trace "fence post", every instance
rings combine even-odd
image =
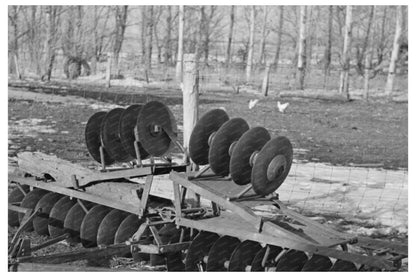
[[[269,83],[270,70],[271,64],[270,62],[267,62],[266,66],[265,73],[262,85],[262,93],[265,97],[266,96],[268,95]]]
[[[181,86],[183,94],[183,145],[186,151],[186,156],[188,155],[189,143],[190,136],[195,125],[198,119],[199,85],[199,73],[197,69],[196,56],[195,54],[185,54],[183,62],[183,80]]]
[[[108,53],[107,56],[107,60],[106,77],[106,87],[109,88],[110,88],[111,84],[110,85],[111,75],[111,67],[112,57],[112,53]]]

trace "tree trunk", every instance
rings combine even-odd
[[[203,50],[203,43],[206,26],[206,21],[205,6],[200,6],[200,11],[199,26],[199,30],[196,43],[196,51],[195,49],[197,65],[199,65],[199,63]]]
[[[344,94],[349,100],[349,78],[350,56],[350,48],[352,32],[352,6],[347,6],[346,9],[345,30],[343,51],[342,60],[341,65],[342,63],[342,70],[340,76],[340,80],[339,93]]]
[[[176,72],[176,78],[179,83],[182,82],[183,62],[183,44],[184,24],[184,6],[179,6],[179,16],[178,37],[178,51],[177,55]]]
[[[113,47],[113,51],[114,71],[118,75],[120,74],[119,65],[119,54],[121,50],[123,41],[124,39],[124,35],[127,24],[127,16],[128,6],[123,6],[121,7],[117,6],[115,7],[116,11],[115,14],[116,18],[115,33],[115,39]]]
[[[153,40],[152,36],[153,34],[153,6],[148,6],[148,10],[147,15],[148,13],[147,24],[147,32],[146,39],[147,43],[146,52],[146,79],[148,83],[149,81],[148,79],[151,73],[152,52],[152,48]]]
[[[274,68],[277,69],[277,68],[279,61],[281,46],[282,37],[283,19],[284,6],[279,6],[278,13],[277,18],[278,16],[278,24],[276,46],[276,50],[274,58],[273,63]]]
[[[403,6],[397,6],[396,9],[396,26],[394,39],[392,52],[391,57],[386,85],[385,90],[385,94],[391,97],[392,95],[394,84],[395,73],[396,69],[396,64],[399,57],[400,46],[401,42],[403,26]]]
[[[306,10],[307,12],[307,6],[301,6],[300,9],[300,22],[299,37],[298,58],[298,64],[297,68],[298,70],[297,79],[298,89],[304,90],[304,82],[306,70],[306,29],[307,15]]]
[[[327,40],[324,55],[324,85],[326,89],[327,80],[327,76],[331,75],[330,74],[331,59],[332,45],[332,36],[333,16],[333,6],[328,6],[328,27]]]
[[[47,33],[47,37],[45,43],[45,53],[46,51],[45,60],[45,70],[42,76],[42,81],[50,81],[54,63],[55,57],[55,43],[56,29],[55,22],[57,14],[57,6],[46,6],[46,20],[48,25]]]
[[[146,20],[147,14],[146,16],[147,6],[142,6],[141,9],[142,13],[141,14],[141,33],[140,31],[141,37],[141,54],[142,52],[141,60],[142,64],[144,64],[146,60],[146,25]]]
[[[258,63],[261,64],[265,63],[265,48],[266,44],[267,28],[267,22],[268,10],[268,6],[264,6],[263,9],[263,15],[262,30],[262,34],[261,41],[260,45],[261,45],[259,58]]]
[[[251,6],[250,17],[250,31],[249,44],[247,61],[246,72],[246,82],[250,82],[251,78],[253,60],[254,44],[255,24],[255,6]]]
[[[370,6],[369,17],[368,15],[369,18],[367,26],[363,44],[361,51],[358,51],[357,60],[357,69],[359,74],[363,76],[363,59],[365,59],[369,43],[370,35],[371,32],[374,14],[374,6]]]
[[[13,28],[13,37],[11,45],[9,44],[10,49],[9,50],[9,72],[10,74],[17,73],[18,71],[17,64],[14,59],[18,59],[18,13],[19,7],[17,6],[11,6],[11,8],[13,12],[11,15],[9,10],[9,18],[11,22],[11,24]]]
[[[377,49],[377,63],[380,64],[383,62],[384,55],[385,41],[385,29],[387,14],[388,6],[385,6],[383,10],[383,15],[381,24],[380,37],[380,38]]]
[[[226,67],[229,68],[232,59],[231,56],[231,52],[232,42],[233,32],[235,17],[235,6],[231,6],[230,13],[230,23],[229,28],[227,46],[225,62],[226,60]]]
[[[168,15],[166,19],[166,39],[165,43],[164,62],[167,66],[168,65],[170,64],[172,56],[171,40],[172,22],[172,6],[168,5],[170,6],[167,6],[168,10]]]
[[[375,6],[371,6],[370,9],[370,16],[368,26],[368,42],[367,40],[368,45],[366,48],[366,52],[364,53],[365,57],[364,72],[364,93],[363,98],[367,101],[368,101],[369,89],[369,85],[370,73],[372,66],[373,49],[372,45],[374,36],[374,31],[370,31],[372,30],[372,24],[374,16],[374,12]]]

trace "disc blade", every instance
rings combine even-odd
[[[209,163],[211,168],[214,173],[220,176],[227,176],[229,173],[230,159],[230,155],[229,151],[232,143],[237,141],[249,128],[249,126],[245,120],[241,118],[233,118],[223,124],[217,132],[212,140],[209,151]]]
[[[40,235],[49,235],[48,227],[49,215],[51,210],[58,200],[65,196],[63,195],[53,192],[49,192],[42,197],[37,204],[35,208],[35,210],[41,209],[41,213],[33,219],[33,224],[35,232]]]
[[[220,109],[213,109],[206,113],[199,119],[194,128],[190,137],[189,144],[189,155],[193,162],[199,165],[204,165],[208,164],[209,145],[208,143],[209,137],[221,127],[229,118],[227,114],[224,110]]]
[[[77,203],[71,207],[66,216],[64,222],[64,228],[65,232],[70,234],[70,238],[66,239],[72,243],[76,243],[80,242],[80,228],[83,220],[86,214],[80,203]],[[83,201],[83,204],[87,210],[91,209],[94,205],[94,204],[89,202]]]
[[[253,259],[251,266],[251,272],[261,272],[266,270],[266,267],[270,267],[272,264],[273,260],[282,250],[282,248],[277,246],[269,245],[257,252],[257,253]],[[264,265],[263,264],[263,260],[267,250],[267,247],[269,247],[269,253]]]
[[[177,137],[177,127],[175,118],[169,108],[164,104],[157,101],[152,101],[145,104],[140,111],[137,122],[137,129],[141,144],[150,155],[157,156],[161,156],[172,150],[174,146],[174,142],[170,138],[166,132],[171,132],[173,136]]]
[[[202,265],[202,267],[205,271],[205,265],[203,262],[203,258],[208,255],[210,249],[215,242],[219,238],[219,234],[203,231],[202,230],[195,238],[192,242],[188,249],[188,251],[185,260],[185,271],[199,271],[199,267],[198,264]]]
[[[125,110],[122,108],[116,108],[109,111],[105,116],[102,122],[101,127],[101,134],[102,142],[107,152],[111,158],[118,162],[126,162],[130,161],[134,159],[134,157],[129,155],[124,149],[121,142],[119,134],[119,124],[121,115]]]
[[[166,266],[168,271],[172,271],[174,272],[181,271],[185,271],[185,266],[184,262],[187,250],[188,249],[177,252],[170,252],[165,254],[166,260]],[[170,237],[168,242],[169,244],[178,243],[180,242],[180,238],[182,229],[184,233],[182,242],[186,242],[191,240],[190,233],[190,229],[188,228],[183,228],[182,226],[182,228],[177,231],[179,232],[176,232]]]
[[[303,267],[302,270],[303,271],[327,271],[331,269],[332,265],[332,263],[329,257],[318,255],[314,254],[306,263]]]
[[[336,260],[336,261],[330,270],[330,271],[347,272],[352,272],[357,271],[357,268],[354,263],[348,261],[340,260]]]
[[[20,206],[24,208],[26,208],[34,210],[36,206],[39,201],[44,195],[48,193],[49,192],[41,189],[33,189],[32,191],[28,192],[24,198],[23,199]],[[32,221],[25,229],[27,231],[33,231],[33,223]],[[24,214],[23,213],[19,213],[19,219],[20,225],[22,222],[22,218],[23,220]]]
[[[251,172],[251,181],[253,186],[253,190],[259,195],[267,195],[277,190],[284,181],[289,173],[291,167],[293,156],[293,149],[289,140],[283,136],[274,138],[267,142],[258,154]],[[268,171],[270,170],[270,166],[273,160],[278,157],[284,157],[285,161],[285,166],[282,166],[276,169],[277,174],[270,180],[268,176]]]
[[[101,163],[100,149],[101,143],[101,124],[107,113],[102,111],[94,114],[88,119],[85,130],[85,139],[87,148],[89,152],[93,159],[100,163]],[[115,161],[109,155],[104,148],[104,161],[105,165],[111,165]]]
[[[75,199],[71,199],[69,196],[65,196],[56,202],[54,206],[52,208],[49,215],[48,225],[48,229],[49,233],[52,238],[57,237],[64,234],[65,232],[64,227],[64,223],[66,216],[71,208],[76,204],[76,200]]]
[[[158,234],[162,244],[168,244],[169,240],[171,236],[180,231],[177,229],[175,224],[165,224],[162,228],[158,230]],[[150,261],[152,266],[163,265],[165,264],[165,255],[161,254],[151,254],[150,257]],[[156,243],[156,241],[153,242]]]
[[[97,237],[97,245],[100,246],[105,246],[113,244],[115,239],[115,235],[117,231],[117,230],[122,222],[129,214],[126,212],[120,210],[114,209],[112,211],[107,214],[101,222],[98,230]]]
[[[123,220],[117,230],[115,235],[114,242],[115,244],[122,243],[123,243],[129,240],[139,228],[142,223],[144,223],[144,220],[138,218],[138,216],[134,214],[130,214]]]
[[[136,158],[136,152],[134,144],[135,142],[135,138],[134,131],[139,113],[143,105],[134,104],[130,106],[124,110],[120,117],[119,124],[119,132],[121,143],[125,151],[132,157]],[[149,155],[144,149],[140,142],[138,142],[140,157],[142,159],[146,159]]]
[[[246,267],[246,266],[251,265],[252,262],[254,258],[258,251],[260,251],[262,247],[261,246],[258,242],[245,240],[247,241],[245,241],[241,242],[235,249],[232,254],[230,259],[228,271],[241,271],[241,272],[245,271]]]
[[[208,254],[208,258],[206,270],[209,271],[228,271],[224,264],[227,261],[229,261],[232,254],[235,249],[241,242],[238,238],[233,237],[229,236],[223,236],[217,240],[211,248]]]
[[[254,152],[258,151],[271,139],[269,132],[265,128],[261,127],[254,127],[249,130],[243,134],[236,144],[232,153],[230,161],[230,170],[231,176],[234,182],[238,185],[245,185],[251,182],[251,175],[252,167],[250,164],[250,159]]]
[[[11,192],[8,197],[8,202],[9,204],[13,203],[17,203],[22,201],[25,195],[22,192],[18,187],[15,187]],[[19,226],[19,215],[18,213],[14,211],[8,210],[8,224],[10,227],[14,227]],[[30,191],[30,187],[26,185],[21,185],[22,189],[27,193]]]
[[[301,271],[305,263],[307,262],[308,258],[306,254],[304,252],[295,250],[290,250],[282,256],[278,261],[276,267],[276,271]]]
[[[97,235],[99,226],[101,222],[104,218],[111,210],[111,208],[104,206],[100,205],[96,205],[91,209],[88,212],[85,216],[81,224],[80,233],[81,242],[84,247],[89,248],[97,246]]]

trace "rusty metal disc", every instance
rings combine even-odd
[[[228,271],[246,271],[246,267],[250,265],[258,251],[260,251],[262,247],[261,246],[258,242],[247,240],[242,242],[236,247],[231,256],[229,263]]]
[[[101,222],[98,230],[97,237],[97,245],[100,246],[105,246],[113,244],[115,239],[115,235],[122,221],[130,214],[127,212],[115,209],[112,210],[112,211],[107,214]]]
[[[83,220],[86,214],[80,203],[76,203],[75,205],[71,207],[66,216],[64,222],[64,228],[65,232],[70,234],[70,236],[67,240],[72,243],[76,243],[80,242],[80,228]],[[83,204],[87,210],[91,209],[94,205],[94,203],[83,201]]]
[[[129,240],[139,228],[142,223],[144,223],[144,219],[139,219],[137,215],[133,214],[130,214],[122,221],[117,230],[115,235],[114,242],[115,244],[122,243],[123,243]]]
[[[177,134],[177,128],[176,121],[172,113],[168,107],[162,103],[157,101],[152,101],[145,104],[140,111],[137,121],[136,126],[142,147],[151,155],[156,156],[161,156],[172,150],[175,144],[168,135],[169,132],[176,140]]]
[[[48,225],[48,229],[49,233],[52,238],[62,235],[65,233],[64,226],[64,222],[67,215],[72,206],[76,205],[76,201],[75,199],[71,199],[69,196],[65,196],[56,202],[54,206],[52,208],[49,214]]]
[[[107,113],[103,111],[93,114],[88,120],[85,130],[85,139],[87,148],[89,152],[93,159],[100,163],[101,163],[100,149],[101,143],[101,124]],[[104,148],[104,159],[105,165],[110,165],[115,162],[109,155]]]
[[[8,202],[9,204],[16,203],[20,203],[26,195],[17,187],[11,191],[11,192],[8,197]],[[19,215],[18,213],[14,211],[8,210],[8,225],[11,227],[15,227],[19,226]],[[30,191],[30,187],[27,185],[21,185],[22,188],[24,192],[28,193]]]
[[[222,125],[216,133],[212,140],[209,151],[209,163],[211,168],[214,173],[220,176],[226,176],[229,174],[230,162],[230,149],[231,145],[239,139],[249,128],[249,126],[245,120],[241,118],[233,118],[228,121]]]
[[[250,270],[252,272],[261,272],[265,271],[266,267],[270,267],[273,263],[273,259],[282,251],[282,248],[277,246],[271,245],[267,245],[267,246],[263,248],[259,251],[257,253],[253,259]],[[269,253],[264,265],[263,264],[263,260],[265,255],[267,251],[267,248],[269,248]]]
[[[302,271],[327,271],[331,269],[332,265],[332,263],[328,256],[317,255],[315,254],[306,262],[307,263],[303,266]]]
[[[189,144],[189,155],[193,162],[199,165],[206,165],[209,161],[208,156],[210,147],[208,142],[211,135],[219,129],[223,124],[229,120],[227,113],[221,109],[213,109],[206,113],[199,119],[194,128],[190,137]]]
[[[134,157],[130,155],[124,149],[121,142],[119,134],[119,126],[120,118],[125,109],[121,108],[116,108],[109,111],[105,116],[102,122],[101,127],[101,136],[102,142],[107,152],[110,156],[113,159],[117,162],[128,162],[134,159]]]
[[[24,208],[32,209],[34,211],[35,208],[40,199],[46,194],[48,193],[48,191],[36,188],[31,191],[27,193],[25,197],[23,199],[20,206]],[[25,231],[33,231],[33,222],[32,222],[25,227]],[[23,213],[19,213],[19,221],[21,225],[24,215]]]
[[[231,155],[230,164],[230,170],[231,176],[234,182],[238,185],[245,185],[251,182],[251,178],[252,164],[250,163],[250,159],[256,152],[260,151],[263,146],[271,139],[269,132],[265,128],[261,127],[254,127],[249,130],[243,134],[236,144]]]
[[[81,224],[80,233],[81,242],[84,247],[89,248],[97,246],[97,235],[99,226],[101,222],[104,218],[112,209],[108,207],[100,205],[96,205],[91,209],[88,212],[85,216]]]
[[[336,261],[330,270],[330,271],[347,272],[352,272],[357,271],[357,268],[355,264],[349,261],[340,260],[336,260]]]
[[[293,250],[290,250],[281,257],[278,261],[276,267],[276,271],[301,271],[303,267],[308,260],[308,257],[304,252],[295,250],[291,249]]]
[[[287,137],[279,136],[268,141],[257,155],[251,172],[251,182],[253,186],[253,190],[259,195],[267,195],[279,188],[286,178],[290,170],[293,157],[293,150],[292,145]]]
[[[185,271],[198,271],[202,268],[205,272],[206,266],[203,260],[205,256],[207,256],[211,247],[219,237],[219,234],[203,231],[197,235],[191,243],[188,249],[185,260]]]
[[[134,104],[130,106],[124,110],[120,117],[119,124],[119,134],[122,146],[127,153],[132,157],[137,158],[134,144],[135,140],[134,129],[136,125],[138,116],[141,109],[143,105]],[[149,155],[143,147],[139,141],[138,143],[139,151],[141,159],[146,159]]]
[[[223,236],[217,240],[211,248],[208,254],[208,259],[206,269],[206,271],[227,271],[227,268],[225,266],[225,262],[230,260],[231,255],[236,248],[241,242],[238,238],[233,237],[229,236]]]
[[[49,215],[51,210],[58,200],[60,200],[64,195],[52,192],[49,192],[42,197],[37,204],[35,208],[35,210],[41,209],[41,213],[33,219],[33,224],[35,232],[40,235],[49,235],[48,227]]]

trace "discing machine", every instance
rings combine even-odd
[[[272,137],[264,127],[250,127],[243,118],[231,118],[223,109],[213,109],[203,115],[194,126],[187,149],[178,140],[178,129],[174,116],[167,106],[156,100],[142,105],[134,104],[125,109],[116,108],[107,112],[97,112],[90,117],[85,128],[86,147],[90,155],[98,164],[95,170],[42,153],[19,153],[17,174],[8,177],[14,187],[9,196],[9,225],[18,228],[9,246],[9,270],[20,270],[26,266],[60,264],[82,259],[91,260],[98,259],[107,260],[114,256],[130,256],[139,260],[147,260],[154,265],[165,265],[168,271],[359,271],[370,270],[393,271],[400,269],[402,260],[408,256],[407,245],[341,233],[326,225],[318,223],[286,206],[285,199],[279,199],[278,188],[283,184],[291,168],[293,153],[291,142],[284,136]],[[35,252],[63,240],[72,243],[81,243],[84,248],[70,252],[44,255]],[[32,231],[50,238],[45,243],[34,245],[21,235],[23,231]]]

